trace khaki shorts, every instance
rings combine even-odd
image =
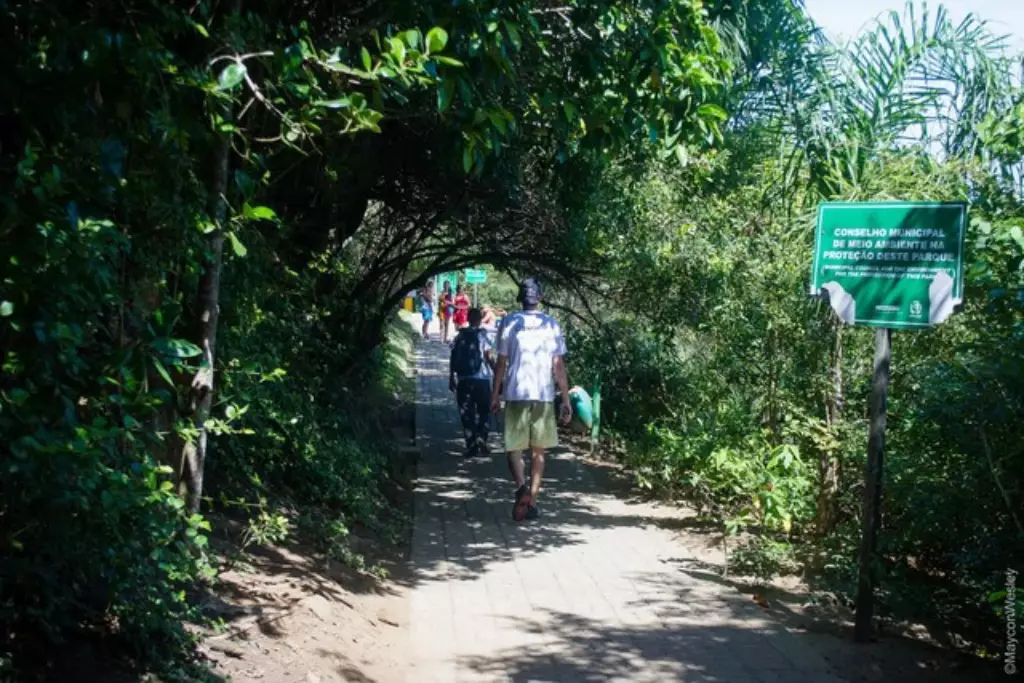
[[[554,404],[550,402],[528,401],[506,402],[504,417],[504,438],[506,451],[519,451],[531,448],[542,449],[555,448],[558,444],[557,424]]]

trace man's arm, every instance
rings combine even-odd
[[[498,414],[500,410],[500,399],[501,389],[504,381],[507,368],[510,348],[508,336],[509,332],[507,318],[502,323],[498,330],[496,347],[497,351],[497,362],[494,371],[494,379],[492,389],[492,395],[491,406],[493,414]]]
[[[451,391],[455,391],[457,387],[457,380],[456,373],[454,369],[455,347],[453,344],[449,359],[449,386]]]
[[[493,413],[497,414],[500,409],[500,392],[506,369],[508,360],[508,356],[499,354],[494,372],[495,376],[492,386],[491,407]]]
[[[562,398],[564,404],[568,404],[569,398],[569,392],[567,376],[567,372],[563,356],[554,356],[553,363],[554,374],[558,390]]]
[[[573,410],[570,401],[567,376],[567,372],[564,360],[564,356],[558,355],[553,358],[553,369],[557,387],[561,397],[561,402],[559,419],[563,424],[567,424],[572,420]]]
[[[479,336],[482,354],[485,362],[492,372],[492,374],[496,367],[496,355],[494,350],[495,348],[490,341],[488,333],[481,329]]]
[[[562,400],[559,417],[563,424],[567,424],[571,421],[573,412],[570,401],[565,357],[567,350],[564,336],[559,325],[555,322],[554,331],[555,350],[553,356],[553,371],[559,393]]]

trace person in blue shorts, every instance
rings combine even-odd
[[[418,307],[422,318],[422,335],[424,340],[429,340],[429,325],[433,318],[433,284],[430,280],[419,293]]]

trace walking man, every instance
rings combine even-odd
[[[495,363],[493,351],[486,330],[481,327],[482,313],[480,309],[474,308],[467,312],[468,326],[458,332],[452,346],[450,362],[450,388],[456,396],[466,441],[466,457],[472,457],[480,453],[487,454],[488,425],[490,414],[489,407],[493,374]]]
[[[566,346],[558,321],[539,311],[541,294],[538,282],[527,278],[520,287],[518,297],[523,309],[504,318],[498,338],[498,357],[491,399],[492,412],[496,414],[500,411],[501,387],[504,381],[505,416],[504,437],[509,467],[516,486],[513,520],[519,521],[538,517],[537,501],[545,464],[545,449],[557,447],[558,439],[555,408],[555,383],[562,398],[559,419],[566,425],[572,416],[565,363]],[[525,481],[523,453],[527,448],[532,451],[531,482]]]

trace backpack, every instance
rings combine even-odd
[[[452,358],[452,370],[460,377],[472,377],[479,373],[483,364],[483,353],[480,347],[479,330],[472,328],[460,330],[455,340]]]

